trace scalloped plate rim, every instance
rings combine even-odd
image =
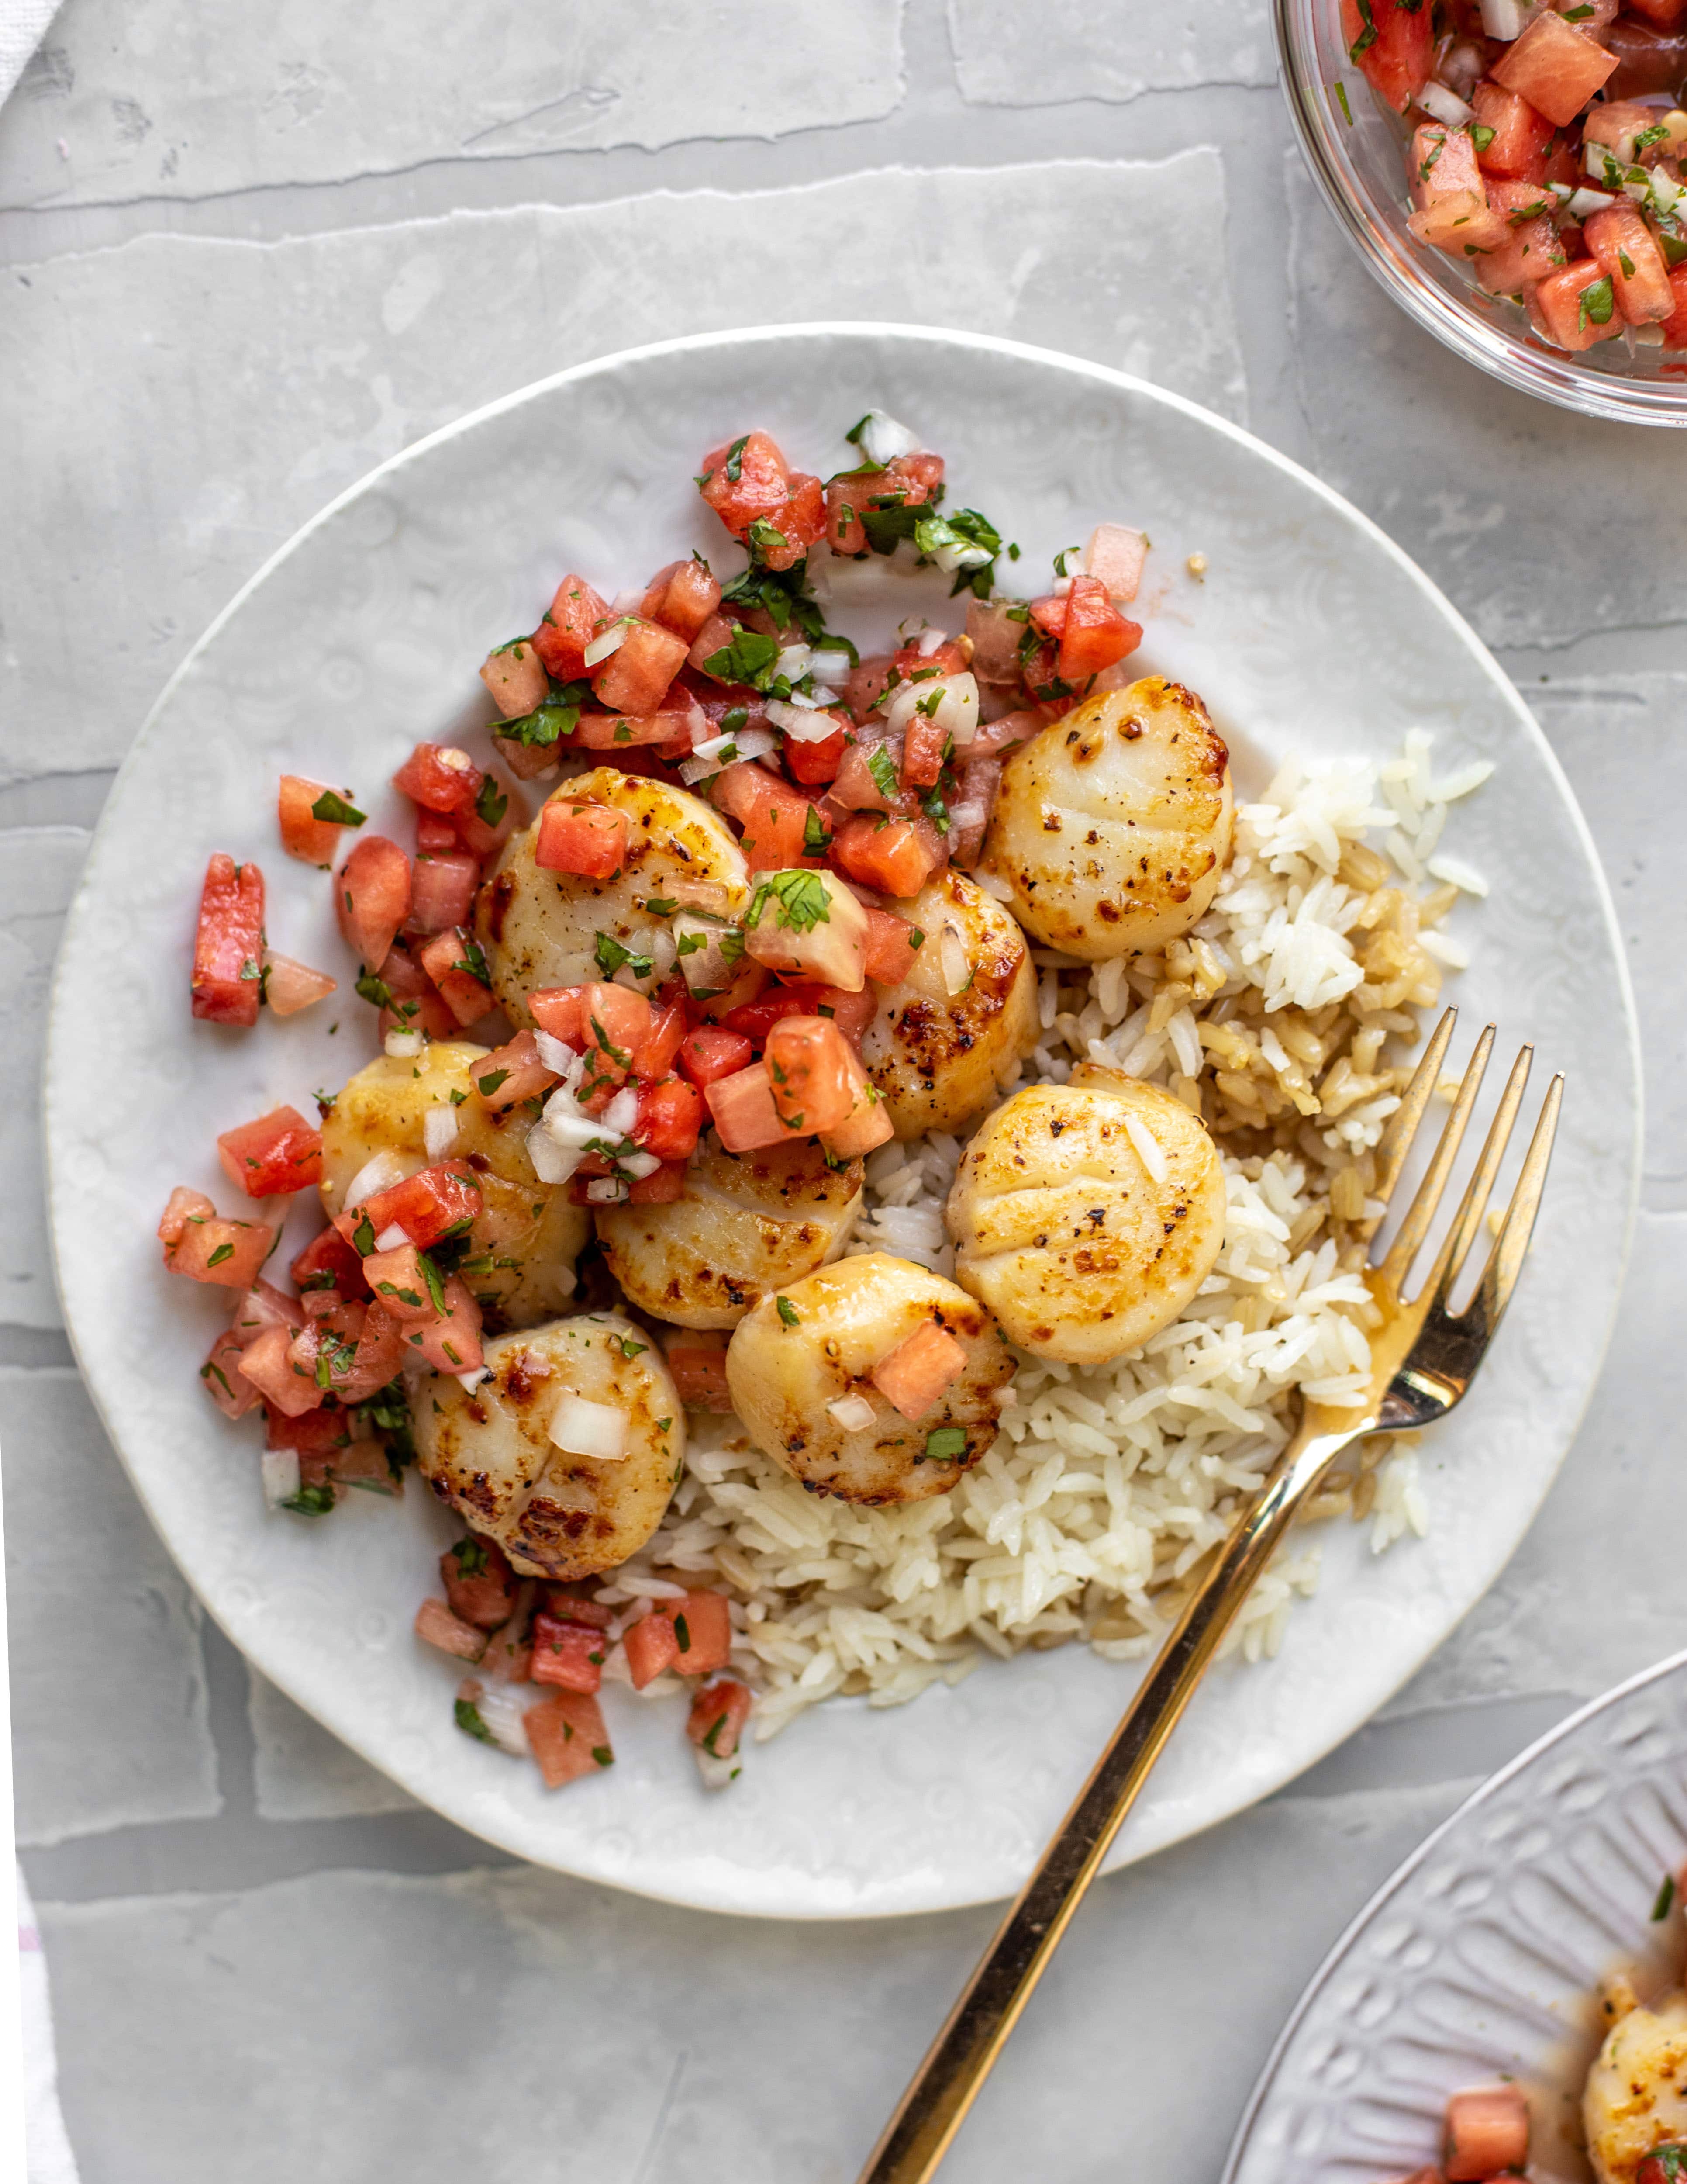
[[[1562,1743],[1578,1735],[1585,1726],[1651,1685],[1687,1671],[1686,1648],[1634,1674],[1573,1711],[1484,1781],[1395,1869],[1345,1928],[1311,1975],[1272,2047],[1250,2093],[1230,2146],[1219,2184],[1233,2184],[1252,2137],[1271,2105],[1277,2075],[1302,2025],[1351,1950],[1374,1920],[1438,1849],[1515,1780],[1542,1762]]]

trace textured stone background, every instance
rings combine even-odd
[[[1645,1191],[1624,1318],[1594,1412],[1540,1522],[1492,1595],[1376,1724],[1264,1808],[1099,1889],[944,2172],[960,2184],[1211,2174],[1283,2014],[1325,1947],[1378,1881],[1472,1783],[1581,1699],[1687,1641],[1679,1584],[1684,1373],[1676,1307],[1687,1237],[1679,855],[1663,822],[1684,811],[1681,448],[1639,429],[1581,423],[1500,390],[1450,359],[1372,287],[1317,203],[1288,137],[1262,1],[696,0],[683,11],[624,0],[237,8],[203,0],[70,0],[0,123],[0,1021],[17,1088],[0,1117],[0,1323],[19,1828],[54,1978],[66,2116],[87,2184],[359,2184],[376,2174],[604,2184],[847,2184],[993,1914],[821,1929],[744,1924],[667,1909],[510,1865],[412,1805],[249,1674],[196,1610],[99,1435],[63,1340],[40,1212],[34,1078],[56,933],[109,780],[148,703],[207,618],[305,515],[376,460],[465,409],[569,361],[682,329],[845,315],[996,329],[1140,370],[1245,422],[1352,496],[1454,595],[1539,709],[1606,860],[1643,1003],[1650,1109]]]

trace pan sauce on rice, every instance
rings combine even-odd
[[[1357,1234],[1374,1181],[1374,1150],[1410,1074],[1418,1017],[1466,956],[1439,928],[1461,892],[1485,893],[1478,875],[1438,848],[1449,804],[1486,779],[1485,761],[1436,779],[1426,731],[1411,731],[1396,761],[1287,762],[1258,801],[1239,807],[1233,861],[1211,911],[1162,956],[1087,966],[1038,950],[1042,1035],[1024,1077],[1061,1083],[1087,1057],[1166,1087],[1203,1116],[1222,1145],[1228,1192],[1226,1242],[1212,1273],[1185,1312],[1134,1354],[1092,1370],[1023,1357],[997,1446],[949,1495],[894,1508],[866,1507],[813,1496],[748,1443],[734,1420],[697,1421],[685,1477],[650,1545],[599,1591],[611,1603],[683,1591],[666,1572],[719,1578],[732,1592],[735,1663],[757,1688],[756,1735],[765,1741],[808,1706],[841,1691],[888,1706],[966,1674],[984,1657],[1084,1639],[1107,1658],[1133,1659],[1154,1648],[1201,1559],[1222,1537],[1294,1427],[1298,1396],[1356,1401],[1368,1385],[1368,1301]],[[937,1134],[912,1145],[887,1144],[868,1161],[866,1207],[850,1250],[886,1251],[953,1273],[942,1211],[962,1144]],[[1413,1451],[1372,1435],[1313,1508],[1368,1523],[1373,1552],[1428,1521]],[[1276,1651],[1294,1596],[1316,1588],[1320,1550],[1303,1535],[1258,1585],[1232,1638],[1251,1660]]]

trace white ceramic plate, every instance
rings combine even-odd
[[[1531,2092],[1531,2175],[1564,2180],[1587,2176],[1587,2163],[1563,2133],[1597,2042],[1594,1991],[1606,1973],[1638,1964],[1679,1978],[1681,1918],[1651,1920],[1662,1880],[1687,1855],[1687,1654],[1679,1654],[1607,1693],[1562,1724],[1478,1790],[1401,1866],[1344,1935],[1309,1985],[1256,2086],[1223,2175],[1226,2184],[1375,2184],[1438,2159],[1444,2107],[1450,2092],[1507,2075]]]
[[[181,1180],[227,1195],[214,1156],[217,1130],[345,1078],[375,1050],[366,1010],[346,995],[302,1018],[235,1034],[192,1022],[187,989],[197,883],[212,850],[259,856],[267,876],[271,944],[348,975],[323,880],[276,847],[273,794],[283,769],[354,787],[378,829],[402,823],[387,780],[415,739],[472,737],[488,713],[475,671],[489,644],[532,624],[562,570],[578,567],[612,592],[694,543],[720,547],[690,481],[704,450],[754,423],[816,470],[838,460],[842,431],[872,404],[905,418],[947,456],[955,500],[991,511],[1022,547],[1025,589],[1099,518],[1122,516],[1152,534],[1144,670],[1166,670],[1202,692],[1252,778],[1277,751],[1392,753],[1411,723],[1433,727],[1447,763],[1489,754],[1500,769],[1449,838],[1494,878],[1494,899],[1455,920],[1478,951],[1462,996],[1511,1042],[1532,1034],[1547,1066],[1576,1065],[1534,1261],[1479,1391],[1426,1457],[1434,1531],[1373,1562],[1356,1527],[1329,1532],[1323,1586],[1272,1666],[1217,1674],[1116,1852],[1122,1863],[1235,1812],[1294,1776],[1363,1722],[1443,1639],[1503,1567],[1548,1488],[1594,1384],[1623,1263],[1637,1159],[1638,1064],[1632,1008],[1610,905],[1582,821],[1534,722],[1464,623],[1383,534],[1306,475],[1223,421],[1123,375],[1001,342],[929,331],[830,326],[704,337],[611,357],[526,390],[408,450],[326,510],[237,597],[166,688],[113,790],[68,927],[53,1006],[46,1095],[54,1237],[69,1326],[95,1399],[152,1518],[210,1612],[264,1674],[375,1764],[459,1824],[536,1862],[705,1908],[791,1917],[923,1911],[1011,1893],[1128,1693],[1136,1674],[1077,1650],[1031,1654],[894,1713],[833,1702],[757,1751],[729,1795],[700,1791],[672,1708],[611,1696],[618,1764],[564,1795],[453,1729],[450,1665],[417,1646],[409,1626],[450,1527],[425,1491],[392,1506],[357,1494],[326,1521],[264,1515],[251,1427],[231,1430],[196,1384],[221,1300],[160,1275],[153,1229],[168,1187]],[[906,610],[892,585],[877,627]]]

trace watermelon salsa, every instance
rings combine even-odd
[[[1687,350],[1687,114],[1679,103],[1687,72],[1687,0],[1339,0],[1343,44],[1382,105],[1402,120],[1411,232],[1423,242],[1467,264],[1483,292],[1520,304],[1539,339],[1556,349],[1578,354],[1621,337],[1629,354]]]
[[[1088,694],[1127,683],[1147,538],[1113,522],[1059,556],[1048,588],[1029,599],[997,591],[998,562],[1020,554],[977,510],[945,510],[944,461],[876,411],[846,436],[855,457],[828,480],[793,470],[766,432],[748,431],[704,455],[697,487],[745,566],[723,578],[697,553],[616,593],[566,572],[534,630],[496,646],[479,671],[494,703],[490,763],[454,747],[419,743],[393,779],[414,815],[414,847],[370,832],[351,790],[288,774],[273,791],[282,850],[330,875],[337,920],[387,1056],[412,1059],[474,1028],[493,1049],[459,1094],[498,1118],[521,1111],[533,1173],[583,1206],[674,1200],[706,1129],[732,1153],[814,1137],[835,1163],[871,1150],[894,1134],[860,1061],[861,1034],[927,941],[904,907],[942,867],[977,863],[1006,754]],[[326,1092],[313,1121],[291,1104],[235,1123],[216,1142],[237,1212],[187,1186],[173,1190],[157,1230],[167,1269],[228,1292],[231,1315],[200,1369],[205,1391],[230,1419],[261,1418],[263,1488],[270,1509],[322,1518],[353,1488],[397,1496],[413,1458],[409,1386],[425,1370],[481,1380],[483,1334],[504,1327],[486,1161],[454,1157],[454,1122],[417,1173],[378,1155],[348,1188],[337,1216],[290,1257],[287,1287],[270,1270],[288,1209],[322,1181]],[[416,1635],[465,1667],[454,1718],[468,1736],[532,1758],[551,1787],[602,1769],[614,1757],[599,1696],[604,1680],[692,1691],[688,1733],[706,1782],[732,1780],[752,1691],[732,1670],[736,1626],[726,1596],[672,1583],[666,1596],[611,1609],[584,1583],[550,1585],[519,1574],[495,1540],[469,1534],[442,1557],[443,1596],[422,1603]],[[753,885],[739,919],[651,903],[672,925],[667,972],[599,933],[595,981],[527,994],[533,1028],[513,1032],[496,1013],[494,972],[473,935],[476,900],[528,816],[519,783],[581,777],[610,763],[703,796],[738,830]],[[203,881],[190,990],[194,1017],[240,1031],[310,1008],[338,989],[336,976],[270,950],[259,865],[218,853]],[[950,577],[954,630],[914,621],[869,655],[825,626],[825,565],[875,557]],[[626,813],[565,794],[544,803],[532,838],[540,869],[612,883],[627,851]],[[666,1365],[688,1406],[725,1412],[724,1334],[665,1329]]]

